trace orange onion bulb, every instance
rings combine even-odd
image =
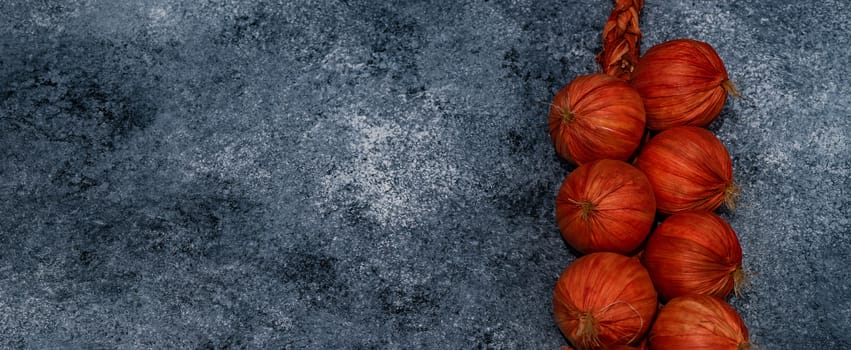
[[[606,251],[627,254],[637,249],[648,235],[654,222],[656,207],[652,188],[645,175],[639,170],[623,161],[604,159],[584,164],[576,169],[564,180],[556,199],[556,217],[562,236],[567,243],[582,253]]]
[[[672,299],[662,308],[649,334],[650,350],[747,350],[751,348],[748,337],[748,331],[740,315],[730,306],[720,299],[704,295],[688,295]]]
[[[733,209],[739,193],[738,186],[733,182],[732,161],[726,147],[709,130],[691,126],[681,126],[662,131],[643,146],[636,161],[636,167],[644,172],[653,188],[658,211],[667,214],[694,210],[713,211],[724,204]]]
[[[653,46],[640,58],[633,72],[631,83],[641,95],[647,114],[647,127],[652,130],[662,130],[681,125],[707,126],[719,115],[725,103],[728,93],[738,97],[738,93],[730,81],[723,62],[712,46],[704,42],[688,39],[676,39]]]
[[[682,212],[668,217],[652,233],[644,249],[642,260],[650,275],[661,299],[668,300],[678,296],[690,294],[701,294],[724,298],[734,289],[738,292],[745,279],[742,269],[742,251],[738,238],[729,223],[714,213],[708,212]]]
[[[564,270],[556,284],[553,298],[554,316],[559,328],[572,345],[579,350],[591,350],[604,349],[620,345],[638,344],[649,328],[657,310],[657,294],[647,272],[637,259],[623,256],[615,253],[603,252],[585,255],[576,260]]]
[[[637,346],[621,345],[617,345],[609,348],[608,350],[645,350],[649,349],[649,344],[645,341],[643,341]],[[567,346],[561,346],[561,350],[575,350],[574,348]]]
[[[627,160],[637,148],[642,138],[645,127],[645,117],[644,106],[638,93],[626,82],[604,74],[592,74],[578,77],[557,93],[551,106],[548,118],[549,131],[556,151],[560,156],[577,165],[599,159]]]

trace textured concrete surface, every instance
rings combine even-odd
[[[610,1],[284,1],[71,0],[0,2],[0,311],[0,348],[407,349],[554,349],[565,343],[551,318],[551,289],[560,271],[574,258],[559,236],[553,215],[554,193],[571,168],[556,158],[546,131],[547,103],[554,93],[576,75],[593,72],[602,26],[610,8]],[[714,44],[745,97],[730,102],[712,128],[729,147],[743,195],[739,211],[724,213],[740,236],[753,283],[742,298],[731,299],[750,327],[753,342],[765,349],[851,349],[851,148],[851,67],[848,63],[851,5],[846,1],[648,1],[642,20],[646,47],[670,38],[689,37]]]

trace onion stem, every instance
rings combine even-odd
[[[736,88],[734,83],[728,79],[724,80],[721,84],[722,88],[728,93],[734,97],[740,97],[740,94]]]

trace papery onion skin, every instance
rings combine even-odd
[[[644,106],[638,93],[626,82],[607,75],[599,74],[579,76],[557,93],[551,106],[548,118],[548,128],[557,154],[572,163],[579,165],[598,159],[627,160],[638,147],[645,129],[645,117]]]
[[[734,208],[739,189],[733,180],[732,161],[726,147],[709,130],[691,126],[680,126],[663,131],[652,138],[642,149],[636,161],[636,167],[645,173],[654,191],[658,212],[669,214],[686,211],[714,211],[724,204],[729,208]]]
[[[650,350],[745,350],[750,349],[747,327],[739,314],[729,305],[720,299],[704,295],[688,295],[675,298],[668,302],[660,311],[649,334]]]
[[[564,180],[556,199],[556,219],[563,237],[567,243],[580,252],[585,253],[607,251],[626,255],[636,250],[646,238],[654,222],[656,207],[652,188],[645,175],[638,169],[622,161],[603,159],[584,164],[576,169]]]
[[[628,345],[617,345],[609,348],[609,350],[648,350],[649,348],[649,343],[647,342],[647,338],[645,337],[643,341],[642,341],[637,345],[632,346]]]
[[[649,341],[648,343],[646,336],[638,345],[632,346],[624,345],[620,345],[610,348],[610,350],[649,350]]]
[[[633,72],[631,83],[641,95],[647,114],[647,127],[652,130],[664,130],[674,126],[689,125],[705,127],[718,117],[726,101],[728,93],[737,96],[737,92],[730,81],[723,62],[712,46],[704,42],[690,39],[675,39],[654,46],[647,50],[639,60]]]
[[[646,333],[656,313],[658,304],[657,295],[647,272],[637,259],[623,256],[615,253],[602,252],[589,254],[579,258],[566,268],[560,277],[556,285],[553,298],[554,316],[558,326],[567,339],[579,350],[590,350],[605,349],[617,345],[637,344]]]
[[[742,282],[742,250],[737,236],[729,223],[719,216],[710,212],[683,212],[668,217],[654,230],[647,242],[641,259],[647,269],[662,300],[668,300],[678,296],[693,294],[700,294],[723,298]]]

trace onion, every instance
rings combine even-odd
[[[642,259],[660,296],[664,300],[687,294],[701,294],[724,298],[734,289],[738,292],[744,281],[744,274],[742,270],[742,251],[737,236],[729,224],[719,216],[709,212],[684,212],[670,216],[659,225],[650,237],[645,247]]]
[[[648,235],[654,222],[655,202],[652,189],[646,177],[641,171],[622,161],[604,159],[587,163],[577,168],[564,180],[556,200],[556,216],[563,238],[573,247],[582,253],[606,251],[627,254],[636,250]]]
[[[649,349],[649,345],[645,340],[638,345],[636,346],[622,345],[618,345],[608,348],[608,350],[645,350]],[[561,350],[574,350],[574,348],[567,346],[563,346],[562,345]]]
[[[720,114],[728,94],[739,96],[733,85],[729,80],[727,72],[721,59],[709,44],[691,39],[676,39],[653,46],[639,59],[632,76],[631,84],[637,89],[643,100],[647,115],[647,128],[654,130],[661,130],[681,125],[707,126]]]
[[[598,159],[608,159],[627,160],[637,148],[645,129],[645,117],[644,108],[639,95],[630,85],[623,81],[604,74],[592,74],[578,77],[556,94],[550,109],[548,120],[550,134],[557,153],[567,160],[578,165]]]
[[[615,253],[602,252],[589,254],[579,258],[566,268],[556,284],[553,301],[555,319],[559,328],[572,345],[579,350],[603,349],[619,345],[637,344],[649,328],[657,309],[657,295],[647,272],[637,259],[623,256]]]
[[[665,130],[654,137],[642,148],[635,165],[645,173],[654,191],[658,211],[667,214],[693,210],[713,211],[720,207],[723,202],[729,208],[734,208],[739,191],[733,181],[732,170],[732,162],[725,146],[709,131],[700,127],[682,126]]]
[[[649,339],[651,350],[746,350],[751,348],[748,339],[748,330],[739,314],[730,306],[721,300],[710,296],[700,295],[690,295],[674,298],[662,308],[650,332]]]

